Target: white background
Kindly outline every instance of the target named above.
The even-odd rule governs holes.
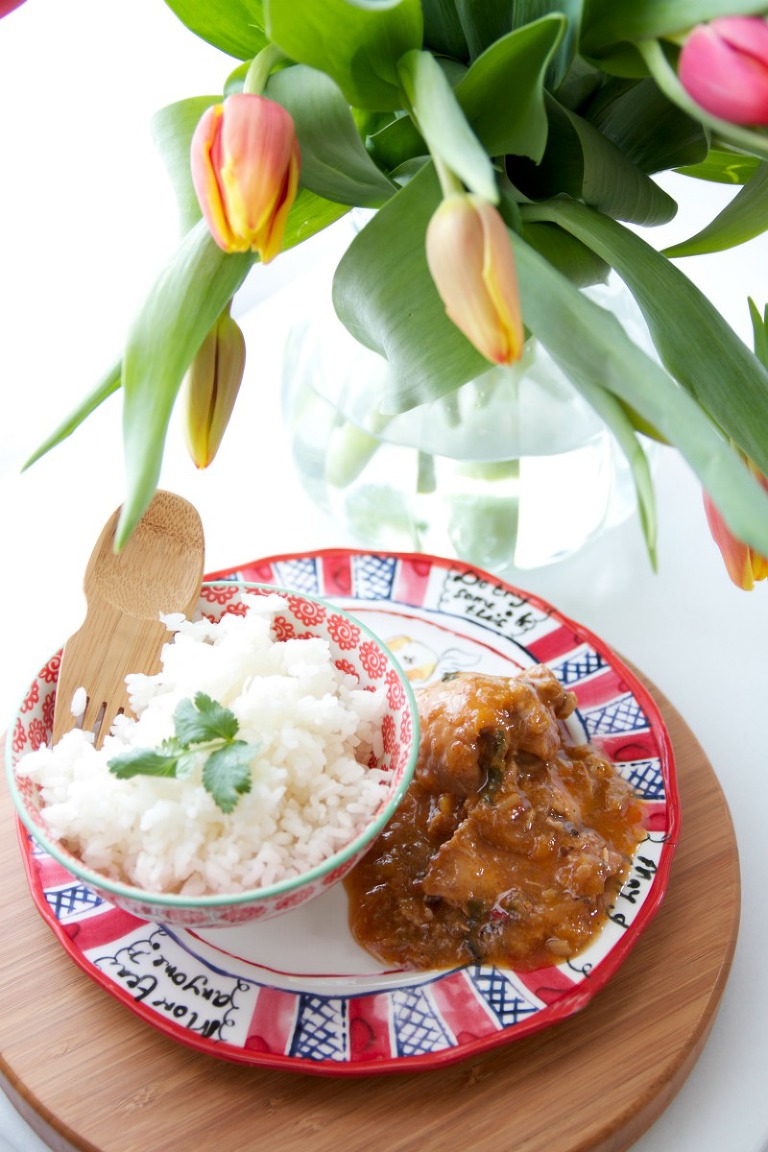
[[[149,119],[158,107],[185,96],[220,91],[233,62],[187,33],[161,0],[31,0],[0,22],[0,106],[3,110],[0,197],[0,588],[5,640],[0,670],[0,727],[4,727],[33,673],[80,622],[82,570],[103,522],[123,498],[119,399],[114,398],[72,438],[24,475],[18,470],[27,456],[119,355],[129,320],[176,241],[173,195],[150,138]],[[591,628],[649,675],[691,725],[719,775],[735,821],[743,872],[742,930],[732,973],[711,1039],[685,1087],[637,1147],[637,1152],[763,1152],[768,1146],[768,1001],[764,977],[768,924],[764,911],[765,827],[768,793],[763,715],[766,681],[763,652],[768,638],[768,585],[746,595],[730,585],[706,530],[697,483],[673,453],[665,452],[656,468],[661,521],[659,575],[650,573],[637,523],[633,521],[557,567],[522,574],[517,582]],[[334,247],[331,236],[281,258],[248,283],[249,299],[266,298],[247,318],[248,364],[236,420],[212,469],[199,475],[188,461],[177,428],[172,428],[162,483],[190,498],[200,508],[206,531],[208,571],[271,553],[353,543],[310,507],[290,470],[278,396],[282,345],[303,270]],[[762,239],[737,252],[682,263],[749,342],[746,297],[751,294],[761,308],[768,299],[767,244]],[[667,180],[683,204],[678,220],[657,233],[659,245],[688,236],[726,200],[726,190]],[[43,1146],[0,1097],[0,1148],[34,1152]]]

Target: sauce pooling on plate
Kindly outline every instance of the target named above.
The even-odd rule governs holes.
[[[344,881],[349,896],[351,929],[358,943],[385,964],[426,970],[482,961],[529,971],[566,960],[580,952],[603,924],[607,908],[625,877],[634,849],[644,835],[641,803],[610,761],[591,746],[569,744],[563,721],[575,710],[575,695],[564,690],[548,667],[538,665],[511,679],[470,673],[453,673],[417,692],[421,730],[420,752],[414,779],[401,806],[367,854]]]

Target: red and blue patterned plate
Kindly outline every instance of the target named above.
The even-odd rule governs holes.
[[[619,967],[662,902],[679,833],[679,805],[672,747],[656,704],[636,677],[599,639],[540,600],[461,563],[418,555],[331,550],[262,560],[207,577],[272,583],[332,600],[364,621],[395,653],[416,686],[457,668],[507,675],[534,663],[546,663],[577,697],[579,708],[568,723],[575,741],[590,741],[611,757],[645,803],[647,832],[600,934],[580,956],[541,971],[521,973],[494,966],[470,965],[447,971],[417,973],[385,970],[353,942],[347,926],[345,893],[339,886],[292,913],[271,921],[197,931],[166,927],[139,919],[105,901],[66,872],[19,826],[23,854],[34,903],[71,957],[94,981],[153,1027],[198,1050],[241,1063],[330,1075],[357,1075],[436,1068],[530,1034],[583,1008]]]

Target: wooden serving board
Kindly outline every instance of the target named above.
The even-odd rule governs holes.
[[[710,763],[682,718],[652,685],[648,685],[660,706],[675,748],[682,806],[682,833],[663,905],[620,970],[583,1012],[528,1038],[438,1071],[359,1078],[327,1078],[232,1064],[199,1053],[159,1033],[101,990],[66,955],[32,905],[20,856],[11,801],[6,788],[0,789],[0,867],[4,882],[0,959],[0,1082],[26,1120],[56,1152],[138,1152],[175,1152],[188,1146],[198,1152],[237,1152],[259,1146],[282,1152],[354,1152],[366,1147],[403,1152],[497,1152],[501,1146],[520,1152],[625,1152],[654,1121],[683,1083],[705,1043],[729,971],[738,929],[740,894],[738,854],[728,808]],[[701,883],[702,876],[717,876],[717,886]]]

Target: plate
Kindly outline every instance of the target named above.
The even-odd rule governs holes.
[[[227,596],[226,579],[273,583],[332,600],[361,618],[394,651],[416,687],[455,669],[507,675],[536,663],[546,663],[577,698],[578,708],[568,722],[573,739],[591,742],[612,759],[643,800],[647,831],[598,937],[574,959],[534,972],[521,973],[495,966],[473,965],[428,972],[386,970],[355,944],[348,929],[344,891],[339,886],[304,907],[273,921],[199,931],[162,927],[115,908],[72,877],[18,825],[22,853],[34,902],[68,954],[97,984],[155,1028],[200,1051],[237,1062],[329,1075],[359,1075],[432,1069],[529,1035],[583,1008],[615,972],[661,904],[679,834],[679,799],[671,744],[659,710],[646,689],[614,653],[595,636],[542,601],[468,565],[419,554],[328,550],[268,558],[209,575]]]

